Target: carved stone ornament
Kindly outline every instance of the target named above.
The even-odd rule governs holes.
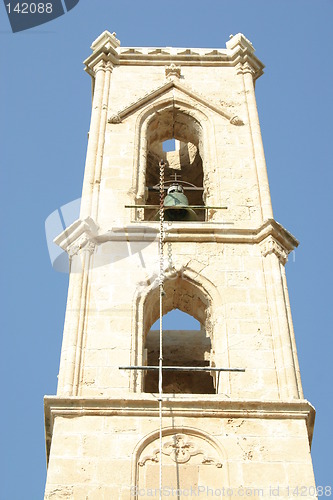
[[[283,246],[279,243],[271,236],[268,236],[261,244],[261,252],[263,256],[266,256],[273,253],[278,257],[280,261],[283,265],[287,262],[288,258],[288,253]]]
[[[245,62],[243,65],[243,73],[251,73],[249,74],[253,75],[255,74],[255,70],[254,69],[249,62]]]
[[[244,124],[243,120],[236,115],[234,116],[230,119],[230,123],[233,125],[239,126],[244,125]]]
[[[218,468],[222,468],[222,464],[213,458],[205,455],[203,450],[196,446],[195,442],[189,440],[187,435],[183,434],[175,434],[163,443],[162,450],[163,455],[168,456],[177,464],[183,464],[189,462],[193,456],[203,455],[201,463],[204,465],[214,465]],[[151,455],[144,456],[138,463],[140,467],[144,466],[147,461],[158,463],[159,459],[158,455],[160,451],[159,449],[155,449]]]
[[[108,70],[112,72],[114,67],[114,65],[110,62],[112,61],[108,61],[106,64],[106,70]]]
[[[231,112],[233,112],[235,109],[235,104],[231,102],[228,102],[222,99],[220,99],[219,102],[222,107],[223,108]]]
[[[74,255],[78,254],[80,250],[84,250],[89,252],[91,255],[94,251],[96,246],[96,243],[84,234],[82,235],[81,235],[79,239],[69,246],[67,250],[69,257],[73,257]]]
[[[118,124],[122,122],[121,118],[119,114],[115,114],[113,115],[109,118],[108,123],[113,124]]]
[[[245,63],[239,62],[236,66],[236,70],[237,74],[241,74],[250,73],[251,75],[255,75],[255,70],[251,65],[249,62],[243,62]]]
[[[180,78],[181,74],[181,68],[180,66],[176,66],[173,62],[172,64],[166,67],[165,68],[165,76],[168,77],[175,77]]]

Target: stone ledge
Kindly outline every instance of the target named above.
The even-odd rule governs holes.
[[[260,227],[254,228],[238,228],[227,226],[223,223],[198,222],[182,223],[173,222],[172,226],[168,227],[165,241],[176,242],[188,241],[199,242],[239,243],[252,244],[260,243],[268,237],[271,236],[277,240],[289,254],[299,244],[298,240],[280,224],[273,219],[269,219],[263,223]],[[115,227],[111,230],[106,232],[100,232],[96,237],[96,243],[104,243],[108,241],[153,241],[158,238],[158,222],[141,221],[125,227]]]
[[[181,223],[173,222],[171,227],[167,228],[166,242],[205,242],[258,244],[272,239],[280,246],[285,254],[284,263],[286,262],[288,254],[297,247],[299,243],[297,239],[280,224],[273,219],[268,219],[258,228],[238,228],[226,226],[222,223],[199,222]],[[101,231],[99,226],[89,217],[84,220],[77,220],[53,240],[58,245],[71,256],[76,254],[83,249],[93,252],[96,246],[111,241],[139,241],[144,242],[155,241],[158,237],[158,222],[151,222],[145,221],[133,223],[127,226],[115,227],[105,232]],[[266,253],[262,251],[264,256],[272,250],[268,249]]]
[[[315,416],[315,408],[306,400],[267,401],[249,400],[223,400],[220,395],[179,395],[175,398],[171,395],[164,395],[163,404],[163,413],[164,417],[173,416],[204,418],[237,418],[302,419],[306,421],[309,442],[311,446]],[[44,401],[45,423],[46,452],[48,461],[52,437],[54,419],[58,416],[71,418],[85,416],[125,416],[158,417],[159,412],[157,394],[136,394],[126,393],[113,398],[96,397],[92,398],[77,397],[45,396]]]

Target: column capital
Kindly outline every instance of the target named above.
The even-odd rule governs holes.
[[[85,67],[85,71],[93,77],[95,77],[96,72],[101,69],[110,69],[112,70],[115,64],[118,64],[119,60],[118,48],[120,45],[120,41],[116,38],[116,34],[108,31],[104,31],[93,43],[91,46],[93,53],[84,61]]]
[[[251,42],[242,34],[238,33],[237,35],[230,35],[230,38],[228,42],[226,42],[226,46],[229,53],[229,57],[234,61],[236,66],[237,74],[244,74],[248,73],[252,74],[253,78],[256,79],[263,74],[264,65],[254,54],[255,50]]]
[[[84,220],[77,220],[67,228],[60,235],[55,238],[54,243],[55,243],[68,253],[69,257],[76,255],[81,251],[88,251],[90,254],[94,252],[96,245],[96,238],[99,228],[92,218],[88,217]]]
[[[260,244],[261,252],[264,257],[271,254],[275,254],[283,265],[285,265],[288,259],[288,257],[289,251],[271,235],[270,235],[264,239]]]
[[[85,233],[72,244],[68,247],[67,252],[70,258],[76,255],[81,251],[87,251],[91,255],[94,251],[96,246],[96,242],[90,239],[89,238]]]

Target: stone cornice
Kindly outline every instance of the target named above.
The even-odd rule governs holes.
[[[185,85],[175,80],[171,80],[145,94],[141,97],[113,115],[109,118],[108,123],[119,123],[128,116],[143,106],[148,104],[169,91],[175,89],[182,93],[187,97],[189,97],[195,101],[200,103],[206,107],[222,116],[231,122],[231,124],[239,126],[244,124],[242,120],[238,116],[234,115],[223,109],[223,106],[217,103],[214,103]],[[176,99],[175,95],[173,99]]]
[[[54,243],[61,247],[64,250],[71,256],[76,254],[83,249],[91,252],[94,250],[96,242],[95,238],[98,232],[98,227],[92,219],[89,217],[82,221],[80,219],[76,221],[67,228],[59,235],[54,239]]]
[[[225,400],[219,395],[202,395],[198,396],[192,395],[177,395],[176,398],[165,395],[163,399],[163,413],[165,417],[174,416],[193,418],[235,418],[304,419],[306,423],[310,445],[312,440],[315,415],[314,407],[306,400],[270,401],[244,400]],[[76,397],[45,396],[44,400],[45,418],[46,447],[48,458],[52,437],[54,418],[58,416],[71,418],[85,416],[128,416],[157,417],[159,411],[155,396],[147,394],[123,394],[117,394],[112,398],[96,397],[92,398]]]
[[[262,75],[264,67],[263,63],[254,55],[255,50],[252,44],[243,34],[240,33],[234,36],[231,35],[230,40],[226,44],[227,50],[228,48],[230,58],[237,67],[238,72],[250,72],[255,80]]]
[[[166,241],[180,241],[234,243],[240,243],[255,244],[262,243],[262,251],[264,255],[271,253],[270,249],[275,246],[269,244],[273,239],[283,250],[288,255],[299,243],[296,238],[281,225],[273,219],[268,219],[260,228],[234,228],[221,223],[198,222],[190,223],[173,222],[167,231]],[[77,220],[59,235],[53,242],[71,255],[77,253],[80,249],[89,248],[89,244],[100,244],[110,241],[154,241],[158,235],[158,222],[145,222],[134,223],[124,227],[115,227],[108,231],[102,232],[94,221],[89,217],[83,221]],[[267,242],[267,253],[264,246]]]
[[[269,219],[257,228],[235,228],[223,223],[196,222],[190,223],[173,222],[167,231],[166,240],[172,242],[208,242],[231,243],[260,244],[263,255],[274,253],[279,250],[285,260],[288,254],[297,247],[299,243],[297,239],[280,224],[273,219]],[[82,249],[93,250],[95,245],[102,244],[109,241],[138,241],[147,242],[156,240],[158,236],[158,222],[145,221],[131,224],[124,227],[115,227],[105,232],[101,231],[99,226],[89,217],[83,221],[77,220],[57,237],[54,242],[71,255],[73,255]]]
[[[90,75],[94,77],[96,71],[96,67],[101,61],[110,62],[112,65],[119,64],[119,58],[117,50],[120,44],[119,40],[116,38],[115,33],[111,34],[109,31],[104,31],[93,43],[91,46],[93,53],[84,61],[85,69]]]
[[[91,47],[94,52],[84,62],[86,71],[93,77],[95,73],[94,67],[101,60],[109,60],[115,65],[152,65],[163,66],[172,64],[179,65],[198,65],[198,62],[202,66],[228,66],[232,67],[242,65],[248,63],[252,69],[254,79],[258,78],[263,72],[264,65],[261,62],[254,54],[254,50],[253,46],[245,36],[241,34],[234,35],[226,44],[226,49],[216,48],[194,48],[154,47],[120,47],[120,43],[116,36],[108,31],[104,31],[93,43]]]
[[[290,233],[280,224],[273,219],[268,219],[263,225],[258,228],[235,228],[223,223],[198,222],[182,223],[173,222],[168,229],[166,241],[190,241],[199,242],[203,241],[207,242],[211,241],[225,243],[259,243],[269,236],[274,237],[279,244],[283,246],[288,253],[300,244],[295,237]],[[99,233],[96,237],[96,241],[101,243],[106,241],[115,240],[135,240],[152,241],[156,238],[158,231],[158,222],[144,221],[145,222],[134,223],[125,227],[116,227],[105,233]]]

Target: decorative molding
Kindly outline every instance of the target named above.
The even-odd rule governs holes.
[[[225,101],[222,99],[220,99],[219,102],[222,108],[227,109],[232,113],[235,112],[235,108],[238,108],[240,104],[241,103],[229,102]]]
[[[243,120],[236,115],[235,115],[229,120],[232,125],[240,126],[245,124],[244,123]]]
[[[214,394],[210,397],[206,395],[194,396],[196,395],[177,395],[177,399],[171,398],[169,401],[166,397],[163,402],[163,416],[177,417],[186,414],[189,418],[194,417],[235,418],[246,419],[250,418],[269,419],[278,419],[305,420],[310,444],[312,439],[315,415],[315,411],[313,407],[308,401],[303,399],[267,401],[245,400],[226,400]],[[126,393],[120,390],[113,398],[96,397],[90,398],[79,397],[45,396],[44,401],[47,456],[48,458],[52,437],[54,419],[58,416],[66,418],[79,418],[83,416],[99,415],[108,416],[142,416],[143,412],[148,417],[150,416],[154,418],[158,416],[158,408],[154,395]]]
[[[166,47],[165,49],[159,48],[154,48],[154,49],[149,51],[148,54],[151,55],[169,55],[169,52]]]
[[[119,114],[118,113],[113,115],[108,119],[108,123],[113,124],[118,124],[122,122],[122,120]]]
[[[231,117],[229,121],[233,125],[239,126],[244,125],[244,121],[236,114],[232,114],[230,113],[235,113],[235,112],[238,107],[233,103],[229,103],[223,100],[219,100],[219,102],[222,108],[224,108],[225,112],[229,113]]]
[[[193,456],[203,455],[201,463],[204,465],[214,465],[218,468],[222,468],[222,463],[209,456],[206,456],[204,451],[196,446],[195,442],[190,440],[188,435],[183,433],[181,434],[176,434],[166,437],[170,440],[162,439],[165,441],[162,446],[162,451],[163,455],[168,456],[177,464],[183,464],[189,462]],[[139,467],[143,467],[147,461],[151,461],[157,463],[159,462],[159,458],[160,448],[154,449],[152,454],[144,456],[138,463]]]
[[[166,66],[165,69],[165,76],[168,77],[173,77],[180,78],[181,76],[181,68],[180,66],[176,66],[173,62],[170,66]]]
[[[264,66],[261,62],[254,54],[255,50],[252,44],[245,36],[240,33],[230,38],[226,44],[226,48],[192,48],[158,47],[120,47],[120,43],[115,34],[105,30],[93,43],[91,47],[93,52],[84,62],[86,71],[94,78],[96,65],[100,60],[109,61],[114,65],[152,65],[150,64],[165,66],[165,64],[170,64],[193,65],[193,62],[202,66],[219,66],[234,67],[241,63],[247,62],[253,68],[253,75],[255,79],[262,75]]]
[[[99,60],[97,64],[96,64],[94,68],[95,73],[96,75],[98,71],[105,71],[106,69],[106,61],[104,60]]]
[[[85,245],[84,244],[83,250],[86,251],[91,254],[94,253],[95,249],[97,245],[95,241],[93,240],[88,240]]]
[[[116,33],[111,33],[106,30],[92,43],[91,48],[94,52],[84,61],[85,67],[85,71],[93,77],[95,77],[97,65],[102,61],[104,62],[109,62],[112,67],[119,62],[119,58],[117,50],[119,48],[120,44],[119,40],[116,37]]]
[[[271,235],[289,253],[299,244],[298,240],[280,224],[273,219],[268,219],[260,227],[246,228],[235,228],[222,222],[200,222],[187,225],[181,222],[173,222],[166,235],[166,241],[175,241],[179,242],[184,241],[210,241],[226,243],[235,243],[258,244]],[[149,241],[155,241],[158,233],[158,221],[145,221],[133,223],[124,227],[115,227],[105,233],[99,233],[94,237],[99,244],[107,241],[132,241],[136,240]]]
[[[114,66],[111,61],[107,61],[106,64],[106,70],[108,70],[112,72],[114,68]]]
[[[179,55],[195,55],[195,56],[199,55],[199,53],[194,51],[195,50],[189,48],[184,50],[181,49],[179,49],[183,51],[182,52],[178,52]]]
[[[76,255],[81,249],[93,254],[96,246],[96,238],[99,228],[97,224],[89,217],[84,220],[77,220],[67,228],[58,236],[54,239],[54,243],[58,245],[67,252],[70,257]]]
[[[187,439],[186,435],[182,434],[177,434],[171,439],[163,444],[162,453],[168,456],[175,462],[181,463],[185,463],[189,461],[191,457],[199,454],[203,454],[203,451],[195,446],[195,444]]]
[[[247,74],[247,73],[252,75],[254,78],[256,74],[255,68],[254,68],[247,62],[244,63],[239,63],[237,66],[237,74],[241,74],[243,75]]]
[[[250,62],[245,62],[242,67],[243,74],[248,73],[249,73],[254,76],[255,74],[255,69],[248,63]]]
[[[209,52],[206,52],[205,56],[219,56],[223,55],[223,52],[217,49],[214,49]]]
[[[280,224],[273,219],[269,219],[260,226],[255,228],[235,228],[223,223],[201,222],[185,225],[181,222],[173,222],[166,235],[166,241],[197,241],[209,241],[229,243],[261,244],[261,250],[264,256],[274,252],[279,255],[283,262],[287,256],[299,243],[297,239]],[[156,240],[158,233],[158,222],[148,221],[136,222],[124,227],[114,227],[106,232],[101,232],[98,225],[89,217],[84,220],[77,220],[56,237],[54,242],[67,252],[74,254],[91,242],[95,244],[101,244],[110,241],[141,241],[148,242]],[[164,272],[174,272],[174,270],[167,267]],[[91,243],[89,251],[93,251],[93,247]],[[182,273],[181,269],[175,272]]]
[[[172,79],[160,86],[152,90],[119,111],[111,117],[109,118],[108,123],[121,123],[113,120],[124,120],[126,117],[135,112],[141,107],[150,103],[171,90],[177,90],[181,93],[206,107],[230,121],[234,125],[239,125],[243,124],[241,119],[232,115],[221,107],[221,105],[215,104],[197,92],[192,90],[191,88],[176,80]],[[175,101],[175,95],[171,98]],[[236,118],[237,123],[232,122]]]
[[[262,75],[264,67],[263,63],[254,55],[255,50],[251,42],[243,35],[243,34],[239,33],[235,36],[231,35],[229,41],[227,41],[226,46],[230,52],[230,57],[236,67],[238,74],[243,73],[250,72],[253,76],[254,79],[256,79]]]
[[[82,235],[82,236],[76,243],[69,246],[67,250],[69,257],[73,257],[73,256],[78,254],[81,250],[88,251],[89,255],[90,254],[94,253],[96,247],[96,243],[88,238],[86,235]]]
[[[135,54],[138,55],[136,54],[142,55],[143,53],[142,51],[138,50],[135,48],[129,48],[126,50],[122,51],[122,54],[125,55],[131,54]]]
[[[263,240],[260,245],[262,255],[266,257],[266,256],[271,254],[275,254],[283,265],[285,265],[288,259],[288,253],[289,253],[284,246],[277,241],[273,236],[269,236]]]
[[[88,250],[89,253],[93,253],[94,249],[95,249],[96,243],[88,239],[90,238],[85,234],[83,234],[73,243],[68,246],[67,248],[67,252],[69,256],[69,257],[73,257],[74,255],[78,254],[80,250]]]

